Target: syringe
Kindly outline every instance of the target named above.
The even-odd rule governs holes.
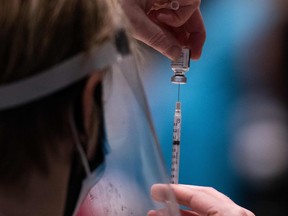
[[[178,99],[176,103],[176,107],[174,117],[173,136],[172,153],[171,174],[171,178],[170,180],[172,184],[178,184],[179,176],[180,154],[180,147],[181,125],[181,113],[180,92],[180,85],[182,84],[186,84],[187,80],[186,76],[185,75],[188,70],[189,70],[190,64],[190,49],[186,48],[183,48],[182,51],[181,56],[175,61],[171,62],[171,67],[174,72],[174,74],[171,78],[171,82],[175,84],[178,84]]]
[[[181,127],[181,104],[178,100],[176,103],[176,107],[174,117],[173,136],[172,158],[171,169],[171,183],[174,184],[178,184],[179,174],[180,153],[180,145]]]

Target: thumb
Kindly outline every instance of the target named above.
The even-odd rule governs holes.
[[[172,60],[176,60],[180,56],[181,52],[181,46],[175,37],[167,30],[151,20],[144,12],[140,7],[139,10],[133,12],[133,17],[130,17],[132,28],[133,36],[137,39],[143,42],[158,51]]]

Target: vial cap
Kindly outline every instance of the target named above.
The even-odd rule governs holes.
[[[175,75],[171,77],[171,82],[175,84],[186,84],[187,83],[187,79],[186,76],[182,75]]]

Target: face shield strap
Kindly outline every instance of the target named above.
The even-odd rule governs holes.
[[[94,72],[105,68],[120,60],[122,56],[130,53],[127,37],[124,30],[119,30],[115,37],[115,41],[109,41],[87,53],[81,53],[67,60],[66,61],[32,77],[16,81],[10,84],[0,86],[0,111],[22,105],[47,96],[64,88]]]
[[[72,131],[73,137],[74,140],[76,144],[76,148],[79,154],[81,162],[83,166],[86,176],[90,175],[91,173],[91,172],[88,161],[87,157],[83,148],[80,142],[80,139],[78,133],[76,129],[75,120],[74,122],[73,118],[70,113],[70,123]]]
[[[102,84],[98,84],[95,88],[94,93],[94,111],[97,115],[97,120],[99,117],[99,121],[95,130],[99,130],[95,133],[97,137],[92,135],[87,137],[83,139],[81,135],[82,133],[77,126],[78,122],[77,115],[79,111],[76,106],[71,107],[69,111],[69,121],[70,129],[72,133],[72,138],[75,144],[75,149],[72,155],[72,161],[70,169],[70,174],[68,184],[68,188],[66,194],[66,198],[64,216],[70,216],[79,209],[80,205],[88,193],[91,187],[98,181],[102,178],[106,165],[105,157],[107,153],[106,148],[105,136],[104,132],[102,102]],[[89,146],[95,146],[95,148],[89,150]],[[78,106],[79,102],[75,102]]]
[[[82,200],[86,197],[83,196],[88,192],[87,188],[82,192],[83,184],[83,180],[86,179],[91,178],[93,172],[97,172],[97,179],[100,179],[102,177],[105,167],[105,161],[102,161],[102,163],[95,166],[92,161],[89,160],[86,154],[84,149],[84,145],[81,141],[79,133],[76,127],[76,124],[73,110],[69,114],[69,120],[72,133],[74,142],[76,146],[76,150],[72,156],[72,161],[69,180],[66,198],[65,211],[64,216],[71,216],[75,210],[79,208],[79,204],[81,204],[78,199]],[[102,137],[98,137],[101,139],[97,140],[97,144],[102,145]],[[101,154],[104,154],[103,150]],[[96,154],[95,157],[99,157]]]
[[[82,182],[84,178],[91,174],[91,170],[89,166],[88,160],[86,156],[80,140],[78,132],[77,132],[75,120],[73,114],[73,112],[70,112],[69,118],[70,126],[72,131],[73,139],[76,145],[76,149],[77,151],[73,154],[70,174],[67,192],[66,195],[65,209],[64,216],[70,216],[73,214],[82,186]]]

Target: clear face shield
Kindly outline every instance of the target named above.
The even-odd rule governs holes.
[[[141,216],[147,215],[149,210],[162,209],[163,215],[174,216],[180,215],[173,193],[169,189],[165,195],[166,199],[163,204],[153,200],[150,193],[152,185],[156,183],[168,183],[169,181],[163,161],[160,149],[150,115],[146,99],[135,60],[129,49],[128,41],[124,32],[120,31],[115,41],[107,42],[89,54],[80,54],[49,70],[26,80],[0,87],[0,110],[24,104],[58,91],[95,72],[105,68],[102,84],[102,106],[104,121],[103,126],[105,137],[100,143],[107,151],[103,163],[94,167],[90,165],[85,152],[76,138],[77,148],[86,174],[81,180],[77,197],[69,209],[72,215],[83,216],[90,216],[94,215],[101,216],[126,216],[130,215]]]

